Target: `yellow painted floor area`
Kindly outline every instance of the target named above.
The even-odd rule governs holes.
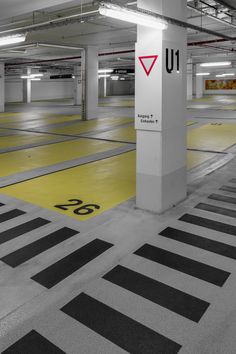
[[[27,125],[33,123],[37,124],[39,126],[54,124],[58,123],[62,123],[70,121],[74,121],[76,120],[80,121],[80,115],[66,116],[67,115],[56,116],[56,117],[44,115],[43,114],[39,116],[37,115],[29,115],[27,114],[18,118],[12,117],[1,119],[0,117],[0,126],[3,125],[1,126],[12,128],[24,128],[24,126],[27,130]]]
[[[133,122],[133,118],[127,118],[114,117],[110,118],[106,118],[90,120],[85,122],[81,122],[77,124],[72,125],[59,128],[50,129],[49,131],[55,133],[65,134],[72,135],[77,135],[79,134],[97,130],[104,129],[108,129],[116,126]]]
[[[78,139],[74,141],[70,141],[32,148],[1,154],[0,155],[0,177],[2,177],[27,171],[37,168],[44,167],[59,163],[65,161],[67,161],[97,153],[117,148],[123,145],[119,143],[114,143],[95,140]]]
[[[0,137],[0,149],[2,149],[12,147],[19,147],[27,144],[31,144],[43,142],[50,142],[55,140],[59,137],[55,135],[45,134],[24,134],[26,135],[20,134],[22,135],[16,135],[10,136]]]
[[[220,106],[219,109],[224,110],[236,110],[236,105],[228,105],[224,106]]]
[[[136,151],[128,153],[69,169],[33,179],[22,183],[3,188],[0,191],[2,193],[25,201],[66,215],[84,221],[114,207],[130,198],[135,196],[135,162]],[[187,151],[188,169],[191,169],[215,156],[215,154],[200,152]]]
[[[223,151],[235,144],[236,144],[236,124],[220,124],[222,125],[214,124],[207,124],[198,128],[192,129],[188,131],[187,138],[187,144],[188,148],[195,149],[207,150],[216,151]]]
[[[127,127],[117,128],[113,130],[93,135],[93,137],[100,139],[116,140],[124,142],[136,142],[136,133],[134,127],[135,126],[129,126]],[[197,123],[194,121],[188,121],[187,124],[187,126],[195,125]]]
[[[195,151],[187,151],[187,166],[188,170],[192,170],[191,169],[198,166],[212,158],[216,156],[216,154],[212,153],[203,152]]]
[[[106,107],[134,107],[134,100],[120,100],[122,101],[108,102],[103,102],[99,104],[99,106]]]
[[[115,140],[127,142],[135,142],[136,140],[136,132],[133,126],[127,126],[129,127],[125,127],[119,128],[109,131],[102,133],[100,133],[92,136],[101,139]]]
[[[67,170],[44,176],[15,185],[1,189],[1,193],[18,198],[45,208],[62,213],[80,220],[84,221],[105,211],[112,208],[135,195],[135,152],[129,152],[121,155]],[[74,210],[84,205],[90,205],[90,209],[94,211],[87,215],[81,215],[75,214]],[[75,199],[83,201],[83,203],[68,207],[64,206],[65,210],[55,207],[55,205],[76,204]],[[78,211],[81,213],[87,213],[86,209]],[[97,208],[93,206],[90,204],[95,204]]]

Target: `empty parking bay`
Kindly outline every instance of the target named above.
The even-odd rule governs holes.
[[[135,152],[129,152],[115,157],[109,158],[103,160],[40,177],[1,189],[1,193],[9,195],[57,212],[82,220],[86,220],[107,210],[127,200],[135,195]]]
[[[59,143],[51,145],[43,146],[16,151],[3,154],[0,155],[0,163],[1,167],[0,172],[0,177],[2,177],[27,171],[37,168],[48,166],[62,162],[71,160],[97,153],[117,148],[122,146],[123,144],[107,142],[96,140],[79,139],[76,140]]]
[[[207,124],[195,129],[189,130],[187,137],[187,142],[188,148],[204,150],[217,151],[223,151],[227,149],[236,143],[236,124],[218,124],[212,123],[214,124]]]

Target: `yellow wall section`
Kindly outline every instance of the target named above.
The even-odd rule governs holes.
[[[188,148],[207,150],[216,151],[223,151],[236,143],[236,124],[225,124],[219,125],[211,124],[207,124],[197,128],[188,131],[187,140],[187,144]]]
[[[78,140],[65,142],[61,143],[33,148],[26,149],[18,151],[11,152],[3,154],[0,154],[0,177],[6,176],[26,171],[33,170],[31,169],[47,166],[66,161],[86,156],[92,154],[109,150],[117,148],[123,145],[119,143],[114,143],[95,140],[79,139]]]
[[[1,193],[6,194],[49,209],[55,211],[62,213],[80,220],[86,220],[103,212],[127,200],[135,195],[135,152],[129,152],[121,155],[81,166],[34,179],[1,189]],[[65,211],[53,207],[58,204],[67,204],[69,199],[81,199],[86,204],[96,204],[100,206],[100,210],[95,210],[92,214],[85,216],[77,216],[73,211],[77,207],[72,207]]]

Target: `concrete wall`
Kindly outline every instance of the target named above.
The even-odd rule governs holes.
[[[32,81],[32,101],[36,100],[68,98],[72,98],[74,94],[74,83],[72,79],[65,79],[63,80],[44,80],[37,82]],[[22,102],[23,98],[23,80],[15,79],[16,80],[10,79],[12,80],[7,79],[5,83],[5,97],[6,95],[5,102]],[[124,95],[134,95],[134,81],[117,81],[107,80],[107,96]],[[103,80],[99,80],[99,97],[103,97],[104,91],[103,84]]]
[[[73,98],[73,92],[74,88],[73,84],[73,80],[67,79],[69,80],[54,80],[32,81],[32,100],[51,99],[69,98]],[[5,93],[6,99],[5,97],[6,102],[22,102],[23,80],[7,80],[5,83]]]

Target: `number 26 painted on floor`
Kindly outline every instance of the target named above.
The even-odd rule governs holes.
[[[82,205],[83,203],[83,201],[78,199],[71,199],[67,201],[69,202],[73,202],[74,203],[60,205],[56,205],[53,207],[55,207],[62,210],[67,210],[71,207],[81,205],[80,207],[73,210],[74,213],[81,216],[88,215],[94,212],[96,208],[97,209],[100,209],[100,206],[96,204],[88,204]]]

